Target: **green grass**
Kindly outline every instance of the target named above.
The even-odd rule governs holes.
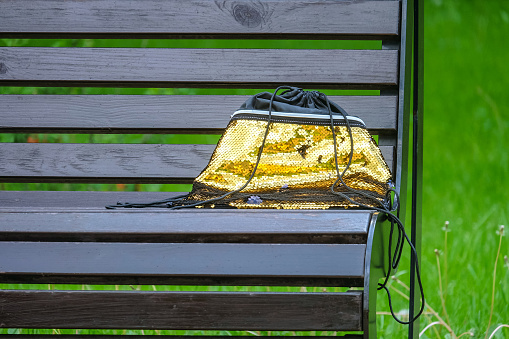
[[[446,306],[451,328],[458,334],[472,330],[477,338],[483,338],[490,315],[493,266],[495,262],[499,239],[496,232],[500,224],[508,226],[509,206],[509,153],[507,149],[509,145],[509,1],[455,0],[425,0],[425,79],[424,166],[422,275],[428,304],[445,318],[441,304],[437,264],[434,249],[441,250],[442,278]],[[0,88],[2,93],[135,94],[206,94],[204,89],[92,89]],[[490,333],[500,323],[509,323],[509,270],[501,257],[498,262],[494,310]],[[390,316],[382,314],[378,318],[379,338],[404,338],[408,327],[397,324]],[[3,40],[0,44],[22,46],[28,45],[51,46],[62,44],[88,47],[99,43],[91,40],[39,41],[24,41]],[[357,41],[351,43],[307,42],[301,47],[326,48],[379,48],[379,42],[369,42],[369,47]],[[189,41],[182,41],[170,46],[167,41],[141,41],[148,47],[190,47]],[[121,142],[171,142],[174,137],[156,136],[157,140],[144,140],[145,136],[128,136]],[[69,189],[69,186],[36,186],[9,184],[5,189]],[[385,293],[379,291],[377,308],[381,312],[389,311]],[[401,281],[408,282],[408,258],[404,257],[399,273]],[[393,291],[395,310],[400,311],[407,307],[406,301]],[[437,327],[438,335],[431,328],[423,337],[447,337],[447,330]],[[154,186],[146,185],[145,190],[181,190],[187,187]],[[500,255],[509,255],[508,237],[503,237]],[[122,47],[139,46],[140,41],[123,40],[117,43]],[[69,139],[60,142],[79,142],[81,137],[85,142],[89,136],[61,136]],[[446,253],[443,227],[446,220],[450,221]],[[94,136],[96,142],[110,142],[114,136]],[[96,185],[92,189],[117,189],[115,185]],[[494,338],[509,337],[509,329],[503,329]],[[240,94],[253,94],[259,90],[242,90]],[[426,318],[421,319],[421,329],[431,321]],[[228,47],[232,42],[220,41],[220,47]],[[1,142],[14,137],[0,134]],[[90,189],[90,187],[77,185],[72,189]],[[259,47],[268,47],[265,42],[256,41]],[[126,189],[133,190],[137,187],[128,185]],[[292,47],[292,41],[282,47]],[[447,274],[443,267],[447,260]],[[44,138],[43,134],[31,137]],[[213,90],[219,94],[225,90]]]
[[[448,236],[448,282],[445,286],[446,304],[452,328],[458,334],[473,329],[476,337],[483,338],[489,318],[491,298],[492,273],[498,244],[497,228],[502,224],[507,226],[509,213],[509,161],[507,148],[509,144],[509,47],[507,43],[509,28],[509,1],[498,1],[435,0],[425,2],[424,157],[423,230],[422,269],[427,301],[437,311],[441,310],[437,268],[434,249],[444,250],[444,221],[451,221]],[[500,323],[509,323],[509,270],[500,258],[498,265],[494,311],[491,331]],[[386,315],[381,322],[381,338],[403,338],[404,327],[396,324]],[[503,237],[501,255],[509,255],[508,238]],[[385,296],[380,292],[379,310],[387,310]],[[509,331],[504,328],[495,338],[508,338]],[[405,303],[399,303],[396,310],[405,308]],[[430,330],[425,334],[434,338],[435,334]],[[429,322],[423,318],[421,328]],[[444,337],[447,332],[441,329],[440,336]]]

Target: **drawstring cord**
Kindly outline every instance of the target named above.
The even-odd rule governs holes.
[[[170,203],[174,203],[179,201],[183,201],[184,198],[188,196],[188,194],[184,194],[186,195],[182,195],[158,201],[156,201],[148,203],[138,203],[120,202],[120,201],[115,205],[110,205],[106,206],[105,205],[106,209],[127,208],[137,208],[152,207],[167,208],[167,204]]]
[[[328,98],[324,93],[319,93],[326,101],[330,118],[330,122],[333,138],[335,163],[337,179],[330,188],[332,193],[346,199],[353,204],[368,209],[377,211],[386,215],[390,222],[391,226],[389,241],[389,269],[383,283],[378,283],[378,290],[384,289],[387,293],[390,311],[393,317],[398,323],[405,324],[411,324],[423,313],[425,305],[424,290],[422,284],[420,273],[419,264],[417,260],[417,252],[414,246],[411,242],[399,217],[399,197],[396,191],[391,187],[387,192],[385,202],[382,202],[372,195],[362,191],[356,190],[350,187],[344,182],[343,177],[351,165],[354,149],[352,132],[351,127],[347,118],[347,114],[342,108],[338,106],[340,112],[344,118],[350,139],[350,151],[348,163],[342,173],[340,174],[337,156],[337,144],[332,112]],[[403,321],[397,318],[393,309],[391,296],[387,286],[392,270],[396,270],[400,261],[404,244],[405,239],[410,246],[412,251],[416,256],[416,274],[421,296],[421,308],[417,315],[407,321]],[[345,194],[334,190],[338,183],[352,193],[358,194],[372,200],[376,203],[381,207],[369,206],[353,200]],[[394,224],[396,224],[398,229],[398,238],[395,248],[394,256],[392,256],[392,238],[394,230]],[[391,204],[391,193],[394,193],[394,197],[395,207]],[[397,210],[397,215],[390,213]]]

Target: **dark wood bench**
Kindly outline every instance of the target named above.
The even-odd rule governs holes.
[[[388,229],[378,213],[365,210],[322,211],[238,210],[105,210],[103,206],[119,201],[151,201],[177,194],[164,192],[0,191],[0,283],[20,284],[67,284],[349,287],[346,292],[297,292],[127,291],[0,290],[0,328],[235,330],[274,331],[358,331],[363,333],[344,337],[376,338],[376,305],[377,283],[386,273]],[[283,1],[157,1],[0,0],[0,34],[1,38],[246,39],[381,40],[381,50],[293,49],[65,48],[0,47],[0,86],[64,87],[273,88],[284,83],[305,88],[379,90],[380,96],[331,96],[349,112],[362,118],[378,140],[386,160],[393,170],[395,184],[405,203],[407,170],[411,33],[407,1],[333,1],[311,0]],[[0,100],[0,133],[72,133],[221,134],[231,114],[247,97],[239,95],[1,95]],[[0,143],[0,183],[191,183],[207,163],[214,145]]]

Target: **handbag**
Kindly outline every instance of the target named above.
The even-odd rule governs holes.
[[[191,193],[179,202],[174,204],[214,207],[302,209],[320,209],[356,207],[360,204],[372,206],[386,200],[391,174],[376,143],[367,130],[363,120],[349,115],[338,105],[330,101],[321,92],[304,90],[294,87],[284,87],[285,91],[279,95],[266,92],[255,95],[246,101],[232,116],[207,166],[194,181]],[[343,179],[338,186],[338,176]]]
[[[231,208],[320,209],[366,207],[387,207],[390,202],[391,174],[380,150],[361,119],[347,114],[345,110],[318,91],[305,91],[297,87],[281,86],[274,93],[262,92],[251,97],[233,114],[206,167],[194,181],[192,190],[189,194],[146,204],[130,203],[117,203],[106,208],[131,207],[168,207],[174,209],[191,207]],[[285,89],[281,94],[277,94],[280,89]]]

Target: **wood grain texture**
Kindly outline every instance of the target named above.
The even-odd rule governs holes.
[[[0,95],[0,132],[9,133],[212,133],[221,134],[229,121],[230,116],[239,106],[251,96],[219,95],[106,95]],[[330,96],[329,99],[342,107],[350,114],[362,118],[372,133],[385,133],[395,131],[396,119],[397,96]]]
[[[76,209],[103,209],[105,205],[109,205],[118,201],[127,202],[145,202],[162,200],[168,198],[188,193],[186,192],[150,192],[98,191],[0,191],[0,209],[4,210],[9,209],[14,210],[18,208],[25,210],[28,212],[40,208],[42,212],[51,210],[68,208],[72,211],[76,211]]]
[[[361,330],[361,301],[362,291],[339,293],[268,293],[174,292],[148,292],[64,291],[0,291],[0,298],[2,306],[2,327],[45,328],[155,329],[238,330]]]
[[[161,1],[153,0],[112,2],[108,0],[98,0],[89,2],[62,0],[1,0],[0,27],[1,37],[35,36],[48,38],[67,37],[80,37],[84,38],[97,37],[104,33],[107,37],[134,38],[156,37],[160,38],[177,37],[260,38],[267,37],[280,39],[297,38],[307,38],[314,39],[350,37],[359,38],[379,38],[385,36],[396,36],[399,32],[399,1],[357,1],[342,2],[317,0],[297,1],[211,1],[201,0],[187,1],[173,0]]]
[[[226,87],[273,88],[282,84],[292,84],[296,86],[322,88],[380,88],[397,85],[398,65],[398,50],[293,50],[233,49],[172,49],[156,48],[152,49],[134,48],[60,48],[2,47],[0,51],[0,61],[3,65],[4,72],[0,72],[0,85],[61,86],[124,86],[147,87]]]
[[[283,278],[364,278],[364,266],[365,244],[244,244],[222,243],[121,243],[61,242],[2,242],[0,249],[0,281],[8,281],[9,275],[18,276],[43,276],[49,279],[52,275],[59,276],[79,276],[90,277],[105,276],[120,281],[123,276],[132,277],[155,276],[166,278],[168,284],[172,284],[172,278],[229,277],[237,277],[259,279],[276,277]]]
[[[4,182],[84,182],[107,183],[191,183],[207,165],[215,146],[211,145],[166,145],[144,144],[72,144],[2,143],[0,147],[0,159],[5,160],[0,163],[0,180]],[[392,168],[393,146],[380,146],[382,153],[390,168]]]
[[[0,241],[22,241],[125,242],[204,242],[241,243],[253,242],[270,243],[365,243],[369,222],[373,211],[319,211],[229,210],[197,209],[174,211],[156,209],[111,211],[106,209],[90,211],[76,211],[72,208],[62,209],[32,209],[25,207],[22,211],[0,209]],[[110,193],[111,203],[115,200],[115,195]]]
[[[84,212],[91,211],[95,212],[99,210],[103,211],[104,206],[118,201],[127,202],[148,202],[160,200],[185,194],[189,192],[146,192],[112,191],[0,191],[0,209],[3,211],[9,211],[16,212],[18,208],[26,212],[40,212],[60,210],[67,212],[75,212],[80,208]],[[364,213],[363,211],[351,210],[345,211],[336,209],[334,213]],[[165,210],[155,209],[149,211],[162,213]],[[131,210],[127,209],[124,211],[132,211],[141,212],[145,210]],[[279,210],[283,213],[290,212],[289,210]],[[264,210],[264,212],[272,213],[271,210]],[[178,212],[185,212],[185,210],[181,210]],[[309,210],[308,212],[315,213]]]
[[[5,160],[0,165],[0,176],[5,181],[22,181],[29,180],[55,182],[127,182],[149,183],[153,182],[168,183],[191,183],[194,179],[206,166],[216,145],[165,145],[143,144],[23,144],[12,144],[2,144],[0,150],[0,158]],[[33,176],[39,177],[31,179],[27,178]]]

